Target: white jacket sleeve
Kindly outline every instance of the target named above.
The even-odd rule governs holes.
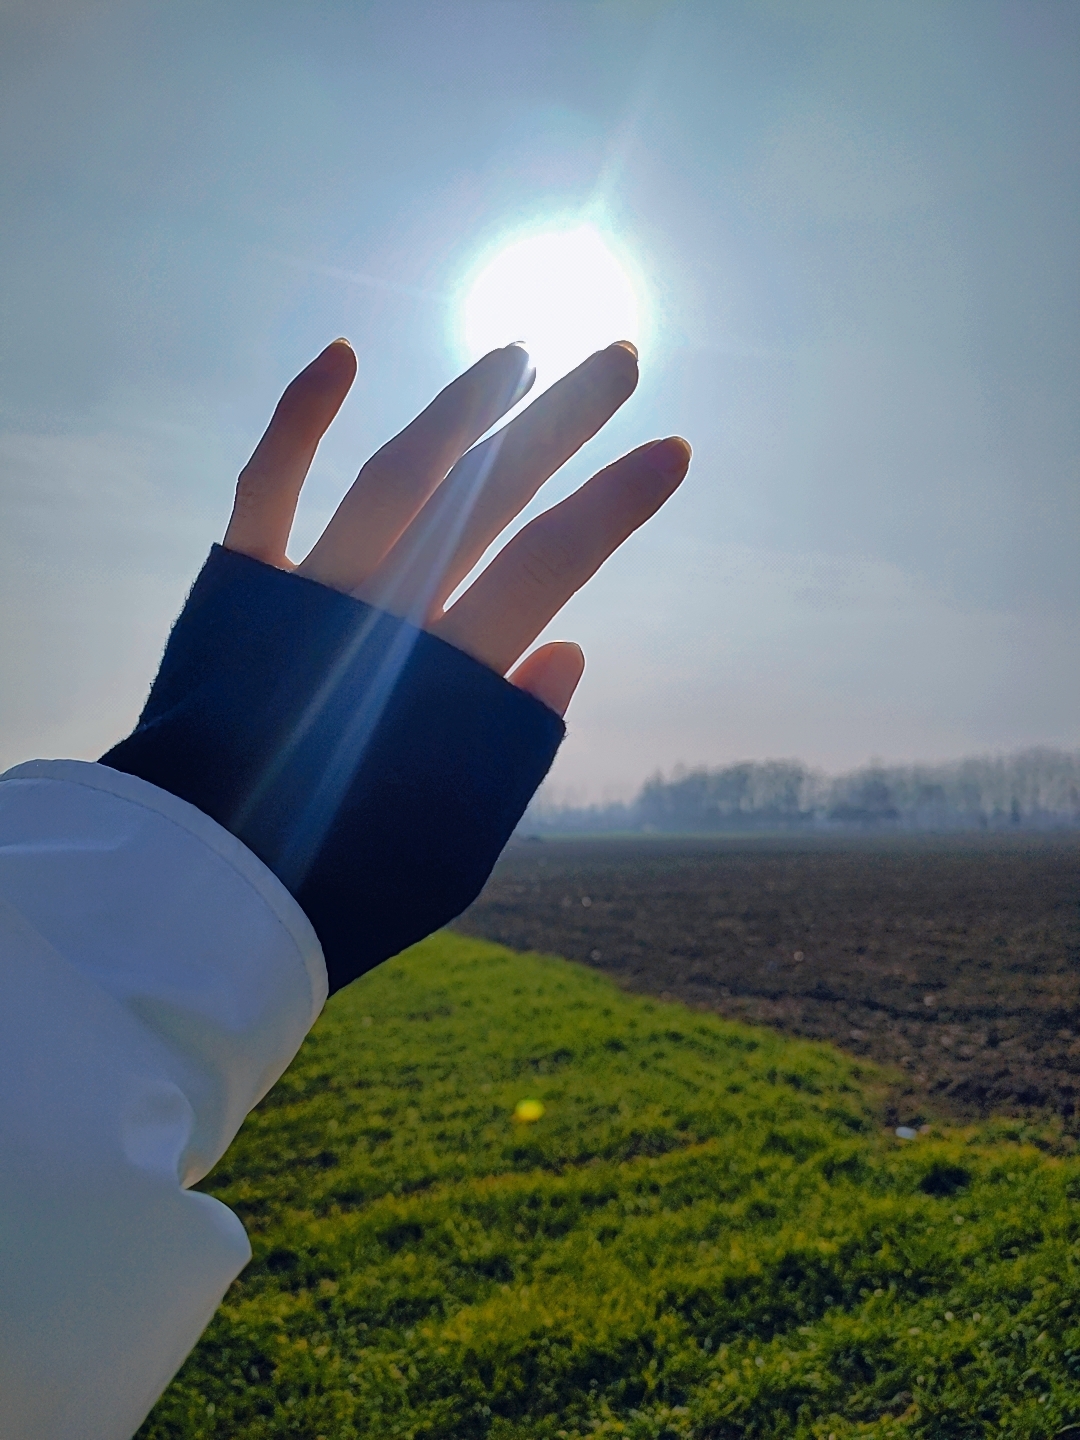
[[[318,941],[303,912],[273,874],[233,836],[188,803],[135,777],[96,764],[64,761],[24,764],[0,778],[0,1436],[5,1440],[129,1440],[200,1334],[251,1251],[239,1220],[220,1202],[189,1189],[222,1155],[247,1113],[286,1068],[326,998],[326,974]]]

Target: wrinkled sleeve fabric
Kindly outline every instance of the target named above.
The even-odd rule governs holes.
[[[189,1351],[250,1253],[243,1227],[226,1206],[189,1188],[221,1157],[246,1115],[288,1065],[328,994],[446,922],[474,899],[554,757],[565,730],[560,717],[476,661],[405,621],[294,575],[215,547],[171,634],[159,672],[136,729],[98,762],[33,762],[0,776],[0,1440],[128,1440]]]
[[[135,731],[102,757],[102,763],[142,778],[189,801],[241,839],[289,889],[311,921],[323,948],[331,993],[452,919],[475,899],[559,749],[566,727],[553,711],[475,659],[406,621],[295,574],[215,545],[172,631],[159,672]]]
[[[101,765],[64,761],[22,765],[0,778],[0,1432],[4,1440],[128,1440],[180,1364],[251,1253],[240,1221],[220,1202],[189,1189],[220,1157],[249,1111],[285,1069],[326,999],[326,972],[316,934],[296,900],[252,852],[199,809],[137,777]]]

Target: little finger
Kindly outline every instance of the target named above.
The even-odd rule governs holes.
[[[342,338],[331,343],[287,386],[260,441],[238,479],[232,513],[223,543],[225,547],[276,566],[288,566],[285,553],[296,509],[297,500],[319,442],[338,411],[355,377],[357,361],[349,342]]]

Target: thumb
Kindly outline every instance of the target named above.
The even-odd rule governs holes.
[[[541,647],[526,658],[509,677],[510,683],[530,694],[559,715],[564,715],[584,671],[585,658],[579,646],[572,642],[552,642]]]

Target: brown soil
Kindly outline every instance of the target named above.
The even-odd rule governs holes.
[[[901,1072],[890,1101],[890,1120],[912,1121],[935,1113],[963,1117],[1054,1110],[1075,1130],[1080,1123],[1080,893],[1080,835],[1057,837],[876,838],[863,840],[706,837],[517,841],[509,847],[480,898],[457,923],[457,928],[518,948],[555,953],[596,966],[630,987],[796,1034],[830,1041]]]

